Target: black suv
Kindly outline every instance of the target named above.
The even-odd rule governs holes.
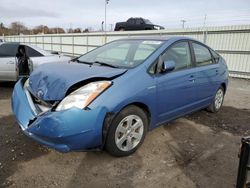
[[[125,22],[120,22],[116,23],[115,30],[116,31],[124,31],[141,30],[157,30],[164,29],[164,27],[157,25],[155,25],[148,20],[149,19],[139,18],[130,18]]]

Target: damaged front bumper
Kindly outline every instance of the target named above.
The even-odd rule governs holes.
[[[16,84],[12,96],[12,109],[21,128],[25,134],[38,142],[47,146],[55,149],[62,152],[67,152],[73,150],[86,150],[96,148],[102,145],[102,136],[103,124],[107,110],[103,107],[99,107],[95,109],[85,110],[77,108],[72,108],[67,110],[59,111],[52,111],[50,110],[41,114],[37,114],[34,110],[35,106],[27,94],[23,86],[23,81],[19,80]]]

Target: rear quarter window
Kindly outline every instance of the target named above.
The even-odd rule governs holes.
[[[27,53],[28,57],[39,57],[43,56],[41,53],[35,50],[28,46],[26,46]]]
[[[199,66],[208,65],[213,63],[211,54],[208,48],[200,44],[196,43],[192,43],[194,51],[195,58],[196,62],[196,65]]]
[[[212,55],[215,63],[218,63],[220,58],[220,55],[216,52],[214,50],[210,49]]]

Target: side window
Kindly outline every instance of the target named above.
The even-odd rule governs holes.
[[[42,54],[37,51],[33,49],[28,46],[26,46],[27,53],[28,57],[39,57],[44,56]]]
[[[214,51],[215,50],[210,49],[211,52],[215,63],[218,63],[220,58],[220,55]]]
[[[128,20],[128,23],[131,24],[135,24],[135,19],[132,19],[132,18]]]
[[[194,53],[196,61],[197,66],[201,66],[211,64],[213,63],[212,58],[210,52],[208,48],[202,45],[196,43],[192,43],[194,51]]]
[[[157,73],[157,68],[158,58],[151,66],[148,71],[149,73],[153,75],[153,74]]]
[[[162,55],[162,59],[163,61],[167,61],[171,60],[175,62],[175,70],[179,70],[191,67],[192,65],[191,61],[191,57],[189,47],[188,42],[178,42],[180,43],[175,44],[171,47]]]
[[[4,44],[0,45],[0,57],[15,57],[17,53],[17,51],[18,45],[7,43],[8,44]]]
[[[141,19],[136,19],[136,25],[139,25],[143,23],[143,20]]]

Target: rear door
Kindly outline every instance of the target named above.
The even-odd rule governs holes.
[[[135,24],[136,24],[134,28],[134,30],[144,30],[145,25],[143,19],[139,18],[137,19],[136,20]]]
[[[158,74],[157,79],[157,109],[159,117],[159,123],[183,115],[191,110],[196,101],[195,72],[193,65],[189,45],[188,41],[182,41],[177,43],[176,43],[169,47],[166,52],[161,55],[162,61],[166,61],[170,60],[174,61],[176,65],[174,70],[171,72],[162,74]]]
[[[17,50],[19,45],[15,43],[5,43],[1,45],[0,46],[0,80],[7,81],[16,81],[17,79],[17,71],[16,66],[17,62],[16,58]]]
[[[212,55],[209,49],[209,48],[202,44],[197,42],[191,42],[192,44],[192,50],[193,52],[196,65],[196,69],[195,67],[196,73],[197,93],[197,99],[201,104],[205,105],[209,104],[215,93],[218,88],[219,84],[218,79],[219,81],[219,65],[212,57]]]
[[[26,52],[29,59],[28,62],[29,60],[29,64],[30,72],[31,72],[38,66],[44,62],[45,63],[49,62],[48,61],[46,58],[42,58],[45,57],[45,56],[36,50],[32,48],[29,46],[25,46]]]
[[[135,26],[135,19],[134,18],[130,18],[127,22],[127,26],[126,26],[125,30],[134,30]]]

